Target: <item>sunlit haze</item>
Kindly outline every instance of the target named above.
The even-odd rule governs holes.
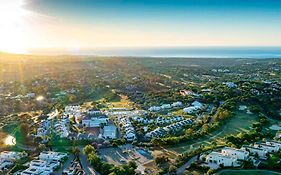
[[[106,1],[86,0],[82,1],[70,0],[49,0],[45,1],[41,0],[0,0],[0,51],[19,53],[31,53],[37,50],[50,50],[55,49],[68,53],[78,53],[87,48],[108,48],[131,47],[174,47],[197,46],[281,46],[281,25],[280,21],[281,13],[281,2],[273,0],[263,0],[229,1],[215,0],[211,3],[205,0],[175,1],[167,0],[137,1],[116,1],[110,0]]]
[[[1,50],[5,51],[14,52],[25,52],[25,50],[27,46],[28,41],[24,39],[24,30],[23,32],[24,19],[27,14],[27,13],[22,7],[25,1],[21,0],[15,0],[7,1],[1,0],[0,7],[0,38],[1,38],[0,42],[0,46]]]

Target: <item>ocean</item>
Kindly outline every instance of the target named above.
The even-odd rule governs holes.
[[[80,49],[74,48],[76,49],[57,49],[45,51],[45,53],[52,54],[60,54],[83,55],[108,56],[146,57],[170,57],[203,58],[281,58],[281,46],[279,47],[168,47],[138,48],[134,47],[128,48],[100,48]]]

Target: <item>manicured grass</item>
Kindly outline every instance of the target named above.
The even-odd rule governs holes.
[[[223,129],[219,135],[217,136],[219,137],[223,137],[230,134],[236,134],[240,132],[242,132],[249,131],[249,130],[252,126],[253,123],[257,122],[257,118],[256,116],[252,114],[248,114],[244,112],[238,111],[237,111],[235,115],[230,119],[222,129]]]
[[[281,173],[269,171],[263,170],[223,170],[223,171],[216,174],[221,175],[281,175]]]
[[[120,101],[115,101],[115,102],[113,101],[109,103],[107,103],[107,107],[110,109],[111,108],[126,108],[130,109],[134,107],[134,103],[129,100],[127,96],[121,95],[120,94],[120,99],[121,97]]]
[[[257,118],[256,116],[252,114],[248,114],[244,112],[238,111],[236,111],[235,116],[234,116],[223,126],[217,131],[212,133],[209,135],[191,142],[183,143],[175,146],[167,147],[167,149],[181,154],[181,153],[188,152],[194,149],[196,149],[202,144],[207,145],[207,146],[212,144],[212,142],[216,142],[218,144],[223,144],[222,138],[228,135],[233,134],[237,134],[241,132],[249,131],[253,123],[257,122]]]

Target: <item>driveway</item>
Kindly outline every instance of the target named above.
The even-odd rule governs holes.
[[[83,147],[79,147],[80,153],[79,152],[79,157],[81,164],[82,168],[86,174],[87,175],[99,175],[99,173],[94,170],[93,167],[92,167],[87,159],[86,155],[83,154]]]

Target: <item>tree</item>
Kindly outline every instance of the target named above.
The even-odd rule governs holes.
[[[96,151],[96,150],[93,146],[89,145],[86,145],[83,150],[83,153],[87,156],[88,156],[92,153],[95,153]]]
[[[44,139],[40,136],[34,138],[34,142],[38,144],[42,142],[43,140]]]
[[[175,175],[177,171],[177,167],[176,167],[173,165],[172,164],[169,168],[169,174],[174,175]]]
[[[161,165],[167,163],[169,160],[167,156],[158,156],[155,158],[155,162],[157,165]]]
[[[202,132],[204,133],[208,133],[209,127],[209,125],[208,124],[204,124],[202,127]]]
[[[38,147],[38,151],[41,152],[45,150],[46,148],[47,147],[43,144],[39,144]]]
[[[80,151],[78,147],[73,147],[71,151],[72,151],[73,154],[77,157],[79,155]]]
[[[97,167],[101,164],[99,156],[94,153],[89,153],[91,154],[87,154],[89,155],[87,156],[90,163],[96,167]]]

